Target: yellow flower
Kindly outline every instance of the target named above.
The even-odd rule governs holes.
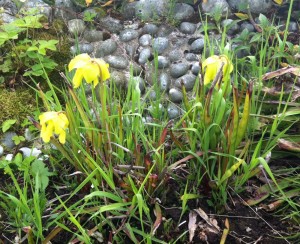
[[[110,74],[108,69],[109,65],[102,60],[103,59],[92,58],[87,54],[80,54],[71,60],[68,67],[69,71],[76,69],[76,71],[72,81],[73,83],[74,88],[75,88],[79,87],[81,83],[83,78],[84,78],[87,83],[92,83],[93,81],[94,87],[99,83],[99,78],[102,82],[110,78]]]
[[[85,0],[87,7],[92,3],[92,0]]]
[[[215,77],[222,63],[224,63],[223,70],[223,78],[222,80],[228,79],[228,75],[233,71],[233,66],[231,62],[226,55],[222,55],[218,56],[217,55],[213,55],[205,60],[202,65],[202,69],[204,69],[206,66],[206,69],[204,77],[204,85],[206,85],[210,83]]]
[[[39,117],[40,122],[41,126],[41,137],[45,143],[48,143],[53,135],[53,133],[59,136],[59,139],[60,143],[64,144],[66,140],[66,129],[68,128],[69,122],[66,116],[63,112],[57,112],[49,111],[51,112],[46,112],[41,114]]]

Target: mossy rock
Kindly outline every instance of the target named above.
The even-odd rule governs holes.
[[[31,115],[34,111],[36,107],[36,103],[34,93],[30,88],[26,89],[22,88],[18,89],[15,91],[11,91],[6,89],[0,88],[0,125],[5,121],[9,119],[16,119],[17,121],[15,125],[17,127],[14,129],[20,129],[21,123],[26,119],[28,115]]]

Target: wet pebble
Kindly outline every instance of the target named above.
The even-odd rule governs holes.
[[[190,49],[193,52],[198,54],[199,52],[200,54],[203,49],[205,44],[205,42],[203,38],[199,38],[192,42]]]
[[[195,24],[188,22],[182,22],[180,25],[180,31],[185,34],[193,34],[195,32],[196,28],[196,24]]]
[[[170,50],[169,57],[170,62],[175,62],[181,60],[182,60],[182,59],[184,55],[182,51],[183,50],[177,49],[175,49],[171,51]]]
[[[139,76],[135,76],[137,77],[133,77],[132,80],[135,84],[138,84],[139,89],[141,93],[144,93],[145,91],[145,82],[143,78]]]
[[[183,75],[188,71],[189,67],[189,65],[187,63],[183,62],[180,63],[172,64],[170,68],[170,74],[173,78],[177,78]]]
[[[127,69],[125,68],[129,67],[129,63],[127,59],[121,56],[114,56],[110,55],[106,57],[105,56],[105,61],[110,64],[111,67],[118,69]]]
[[[179,78],[175,81],[175,85],[177,88],[181,88],[181,84],[182,82],[185,87],[186,91],[191,91],[193,88],[195,84],[196,76],[192,74],[187,74]]]
[[[121,30],[122,32],[123,26],[120,20],[113,18],[109,16],[106,16],[100,20],[100,26],[108,31],[108,32],[113,33],[120,33]]]
[[[196,62],[192,64],[191,71],[194,75],[198,75],[200,71],[200,67],[199,62]]]
[[[232,35],[236,33],[238,30],[239,32],[240,27],[234,20],[230,19],[224,19],[221,23],[221,24],[224,30],[225,28],[226,30],[226,34]]]
[[[240,27],[242,27],[239,29],[244,30],[246,29],[250,32],[254,32],[255,30],[254,26],[250,23],[248,22],[243,22]]]
[[[86,30],[84,33],[84,39],[88,42],[93,42],[102,41],[103,39],[103,33],[101,31],[95,30]]]
[[[138,63],[140,64],[144,64],[148,61],[151,56],[151,49],[149,48],[146,48],[142,49],[142,50],[139,55]]]
[[[106,39],[108,40],[103,41],[99,46],[98,50],[96,51],[96,55],[95,55],[97,58],[106,56],[107,55],[111,54],[115,52],[117,48],[117,44],[114,40],[110,39]]]
[[[144,34],[148,34],[152,35],[152,36],[156,34],[159,28],[154,24],[145,24],[145,25],[142,30]]]
[[[2,135],[0,143],[2,146],[8,149],[13,149],[15,146],[15,142],[14,144],[13,137],[18,135],[14,132],[7,131],[9,132],[6,132]]]
[[[126,29],[122,31],[121,31],[119,35],[121,41],[123,42],[127,42],[132,40],[138,37],[138,31],[137,31],[133,29]]]
[[[149,34],[146,34],[142,35],[139,39],[139,44],[142,46],[148,46],[152,44],[152,36]]]
[[[186,20],[190,20],[193,16],[195,12],[192,6],[188,4],[184,3],[177,3],[175,4],[174,13],[174,19],[180,21]]]
[[[78,50],[79,52],[80,53],[87,53],[89,54],[93,52],[94,50],[94,48],[92,44],[88,43],[81,43],[77,45],[71,47],[70,50],[72,54],[77,54]]]
[[[118,89],[122,89],[126,87],[127,83],[127,79],[124,73],[125,72],[116,71],[118,70],[114,70],[110,73],[111,77],[111,79],[110,77],[111,82],[115,84],[115,85]]]
[[[73,19],[68,21],[68,29],[71,34],[75,36],[79,36],[84,32],[85,28],[85,24],[83,20],[81,19]]]
[[[170,103],[167,108],[167,111],[169,119],[174,119],[179,117],[180,115],[180,109],[175,104],[171,103]]]
[[[169,91],[169,97],[172,102],[176,103],[180,103],[182,101],[183,97],[183,95],[181,91],[175,88],[171,88]]]
[[[199,59],[199,58],[196,54],[192,53],[186,53],[185,55],[185,59],[188,61],[198,61]]]
[[[159,54],[161,54],[168,48],[169,44],[168,38],[162,37],[158,37],[153,40],[153,49]]]
[[[161,91],[166,92],[170,89],[169,88],[171,81],[170,77],[168,73],[163,72],[163,73],[160,74],[159,79],[159,86]]]
[[[31,156],[38,157],[42,152],[42,151],[36,148],[32,148],[32,149],[27,147],[23,147],[18,150],[21,151],[24,157],[25,158]]]
[[[158,56],[158,67],[159,69],[163,69],[169,67],[170,63],[168,59],[166,57],[162,56]]]

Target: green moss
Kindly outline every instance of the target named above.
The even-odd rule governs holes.
[[[0,91],[0,126],[5,120],[10,119],[16,119],[17,121],[16,126],[19,127],[24,120],[29,115],[34,111],[35,107],[35,101],[34,92],[30,90],[25,90],[19,89],[15,91],[10,91],[2,88]]]

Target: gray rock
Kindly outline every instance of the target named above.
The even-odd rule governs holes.
[[[12,16],[16,15],[18,13],[18,9],[15,2],[11,0],[0,0],[0,7],[1,7],[6,10],[5,11],[6,13]]]
[[[225,28],[226,30],[226,34],[232,35],[236,33],[240,28],[238,24],[231,19],[226,19],[222,21],[221,24],[224,30]]]
[[[170,103],[167,108],[167,111],[169,119],[174,119],[179,117],[180,115],[180,109],[175,104],[171,103]]]
[[[1,139],[0,142],[1,145],[8,149],[13,149],[15,146],[15,142],[14,144],[13,137],[18,135],[14,132],[10,132],[8,131],[3,134]]]
[[[273,5],[272,1],[270,0],[228,0],[228,4],[229,4],[231,8],[237,9],[239,10],[246,11],[248,4],[250,9],[251,12],[256,14],[263,13],[267,13],[272,9]]]
[[[32,141],[33,140],[35,136],[34,135],[29,129],[30,128],[26,128],[24,134],[24,138],[25,136],[26,141]]]
[[[159,54],[161,54],[168,48],[169,44],[168,38],[162,37],[158,37],[153,40],[153,49]]]
[[[195,62],[195,64],[194,62],[191,68],[191,72],[195,75],[198,75],[200,71],[200,67],[199,62]]]
[[[2,156],[4,152],[4,148],[0,145],[0,158]]]
[[[33,9],[33,8],[38,11],[34,14],[42,14],[48,17],[49,17],[51,11],[51,7],[46,3],[42,0],[28,0],[26,1],[25,1],[20,10],[21,12],[24,11],[28,12],[29,11]]]
[[[85,24],[83,20],[81,19],[73,19],[68,21],[68,29],[71,34],[75,36],[75,35],[79,36],[84,32],[85,28]]]
[[[123,26],[120,20],[113,18],[109,16],[106,16],[100,20],[100,26],[105,29],[109,32],[114,33],[120,33],[121,30],[122,32]]]
[[[123,42],[127,42],[132,40],[138,37],[138,31],[137,31],[133,29],[126,29],[122,31],[121,31],[119,35],[121,41]]]
[[[88,43],[79,43],[78,46],[72,46],[70,49],[70,50],[72,54],[76,54],[78,50],[79,52],[80,53],[87,53],[89,54],[93,52],[94,48],[92,44]],[[76,49],[78,48],[79,50]]]
[[[169,97],[171,101],[175,103],[179,103],[182,102],[183,96],[182,92],[179,90],[175,88],[171,88],[169,91]]]
[[[31,156],[38,157],[42,152],[42,151],[36,148],[32,148],[32,149],[27,147],[23,147],[18,150],[21,151],[24,157],[25,158]]]
[[[162,56],[158,56],[158,61],[157,59],[158,63],[158,67],[159,69],[163,69],[169,67],[170,63],[168,59],[166,57]]]
[[[168,73],[162,72],[164,73],[161,73],[158,80],[159,82],[159,86],[161,91],[163,92],[167,92],[169,89],[171,81],[170,77]]]
[[[193,34],[195,32],[196,28],[196,24],[195,24],[188,22],[182,22],[180,25],[180,31],[185,34]]]
[[[135,15],[141,19],[144,20],[152,20],[162,16],[166,16],[169,10],[170,5],[168,0],[140,0],[136,5],[136,10]]]
[[[10,23],[16,20],[17,18],[13,16],[12,15],[5,12],[4,13],[0,13],[0,18],[2,23]]]
[[[254,26],[250,23],[248,22],[244,22],[241,24],[241,28],[240,28],[242,31],[246,29],[250,32],[254,32],[255,30]]]
[[[127,86],[128,80],[125,75],[124,72],[116,71],[118,70],[113,70],[110,74],[111,76],[110,81],[115,84],[115,86],[119,89],[123,89]]]
[[[199,59],[199,58],[196,54],[192,53],[186,53],[185,55],[185,59],[188,61],[198,61]]]
[[[139,39],[139,44],[142,46],[148,46],[152,44],[152,36],[149,34],[146,34],[142,35]]]
[[[183,59],[184,55],[182,50],[180,49],[175,49],[169,52],[169,59],[171,62],[175,62]]]
[[[129,64],[128,60],[124,57],[120,56],[114,56],[110,55],[104,58],[107,63],[109,63],[110,66],[117,69],[124,69],[128,68]]]
[[[145,82],[143,78],[139,76],[135,76],[137,77],[133,77],[132,79],[135,83],[136,84],[138,83],[139,88],[141,93],[144,93],[145,91]]]
[[[160,37],[166,37],[170,35],[173,31],[175,28],[171,26],[167,25],[161,25],[158,30],[157,32],[157,36]]]
[[[140,53],[138,61],[139,64],[144,64],[148,61],[151,56],[151,49],[149,48],[144,48]]]
[[[225,16],[229,15],[230,11],[230,8],[226,0],[207,0],[207,2],[201,4],[203,12],[209,14],[213,16],[213,15],[222,14],[220,15]]]
[[[204,48],[205,42],[204,38],[199,38],[192,42],[190,49],[190,51],[198,54],[202,52],[203,48]]]
[[[131,3],[126,3],[123,8],[122,10],[122,14],[125,19],[130,20],[131,20],[136,17],[136,14],[137,2],[133,2]]]
[[[174,19],[180,21],[184,21],[189,20],[194,16],[195,12],[192,6],[188,4],[184,3],[177,3],[175,4],[174,13]]]
[[[188,71],[189,67],[189,65],[188,64],[184,62],[179,62],[181,63],[173,64],[171,65],[170,70],[170,74],[173,78],[177,78],[184,75]]]
[[[183,85],[185,86],[186,91],[191,91],[193,88],[195,84],[196,76],[192,74],[187,74],[177,79],[174,84],[177,88],[181,88],[181,84],[183,81]]]
[[[98,51],[97,49],[95,56],[98,58],[103,57],[107,55],[112,54],[116,51],[117,47],[117,43],[115,41],[111,39],[108,39],[104,41],[99,45]]]
[[[138,46],[139,45],[135,42],[134,41],[126,43],[125,47],[126,53],[131,59],[133,59],[137,52]]]
[[[76,9],[71,0],[55,0],[55,5],[56,9],[55,12],[55,16],[56,18],[60,18],[65,20],[69,20],[77,18],[76,17]],[[67,9],[68,11],[64,10]]]
[[[6,161],[12,161],[13,157],[13,154],[7,154],[5,158]]]
[[[148,34],[152,35],[152,36],[156,34],[159,28],[154,24],[150,24],[152,23],[148,24],[145,24],[145,25],[142,30],[142,31],[144,34]]]
[[[101,31],[95,30],[86,30],[84,33],[84,39],[88,42],[95,42],[102,41],[103,39],[103,33]]]

